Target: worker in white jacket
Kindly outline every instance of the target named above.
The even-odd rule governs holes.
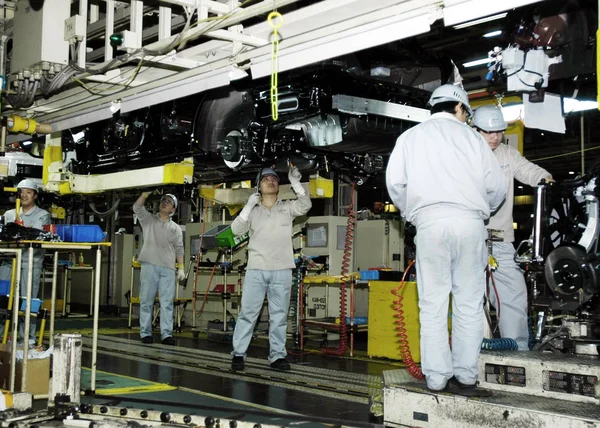
[[[416,225],[416,263],[421,329],[421,365],[429,389],[437,391],[457,386],[476,395],[489,393],[475,388],[478,374],[478,358],[483,337],[484,272],[486,264],[486,231],[484,223],[505,198],[506,188],[502,171],[483,138],[465,123],[472,111],[465,91],[453,85],[443,85],[434,91],[429,102],[432,114],[430,118],[399,136],[387,167],[386,178],[389,195],[405,219]],[[450,292],[452,296],[452,350],[448,338],[448,309]]]
[[[503,231],[503,242],[493,242],[492,251],[498,265],[497,270],[493,273],[496,290],[490,289],[489,294],[490,302],[496,309],[499,319],[500,335],[505,338],[512,338],[517,342],[519,350],[529,350],[529,332],[527,314],[527,291],[523,273],[514,260],[515,249],[513,245],[514,239],[513,221],[514,189],[514,179],[524,184],[535,186],[543,179],[549,182],[554,181],[549,173],[544,169],[530,162],[521,155],[518,150],[507,144],[502,143],[504,131],[508,128],[500,108],[490,105],[486,105],[475,110],[473,118],[473,125],[486,141],[492,150],[504,174],[507,191],[506,201],[490,219],[487,228]]]

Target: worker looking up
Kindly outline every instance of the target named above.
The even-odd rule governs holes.
[[[268,358],[271,367],[278,370],[289,370],[290,366],[286,358],[287,354],[286,349],[287,320],[292,282],[292,270],[295,266],[292,242],[292,224],[294,218],[306,214],[312,206],[311,201],[301,183],[301,174],[296,167],[291,167],[288,176],[291,185],[297,196],[297,200],[285,201],[278,199],[279,185],[279,177],[273,169],[264,167],[257,178],[258,192],[251,195],[242,211],[233,222],[231,227],[234,234],[239,236],[249,231],[248,260],[242,295],[241,308],[233,335],[232,370],[237,371],[244,370],[246,353],[266,295],[268,300],[270,352]]]
[[[157,292],[159,293],[161,339],[163,344],[175,345],[175,340],[172,336],[173,324],[173,309],[176,287],[176,279],[181,280],[185,277],[183,257],[184,253],[183,237],[181,227],[171,219],[177,207],[178,202],[176,197],[171,194],[164,194],[160,201],[159,210],[156,215],[151,215],[143,205],[151,192],[143,192],[133,205],[133,211],[137,216],[143,229],[143,243],[138,260],[141,264],[140,315],[140,335],[142,343],[148,344],[153,343],[152,330],[152,320],[154,304]],[[176,261],[178,269],[175,273]]]
[[[503,173],[482,137],[464,123],[472,113],[466,91],[453,85],[443,85],[432,93],[429,103],[432,115],[422,123],[401,134],[390,157],[386,173],[386,182],[389,195],[405,219],[416,226],[416,265],[421,327],[420,336],[422,370],[429,390],[438,391],[449,388],[465,395],[489,395],[488,391],[475,388],[478,374],[478,358],[483,337],[484,270],[486,265],[486,231],[484,222],[503,201],[506,193]],[[448,309],[450,292],[452,296],[452,350],[448,338]]]
[[[30,179],[24,179],[18,183],[17,188],[21,206],[19,213],[19,217],[22,226],[43,230],[43,226],[51,224],[51,217],[48,211],[38,207],[35,202],[38,197],[38,186],[36,182]],[[38,297],[41,273],[42,272],[45,250],[40,248],[34,248],[33,253],[32,286],[31,299]],[[25,248],[22,252],[22,260],[20,278],[20,297],[26,297],[26,292],[28,273],[29,252]],[[0,266],[0,279],[5,280],[10,280],[12,273],[12,260],[3,260]],[[16,222],[16,209],[10,209],[5,214],[5,223]],[[30,323],[29,344],[35,343],[36,322]],[[20,336],[23,337],[24,333],[23,323],[19,326]]]
[[[512,215],[514,202],[514,179],[531,186],[535,186],[543,179],[549,182],[554,181],[547,171],[524,158],[515,148],[502,142],[504,133],[508,125],[505,121],[501,110],[497,107],[490,105],[486,105],[475,110],[473,117],[473,125],[486,141],[493,152],[503,172],[507,193],[506,202],[491,216],[487,228],[503,231],[503,242],[493,242],[493,255],[497,262],[497,270],[493,272],[497,295],[493,290],[489,290],[490,303],[494,306],[499,314],[499,325],[501,336],[505,338],[512,338],[517,342],[519,350],[529,350],[529,334],[527,310],[527,291],[523,273],[514,260],[515,249],[513,245],[514,240],[513,219]]]

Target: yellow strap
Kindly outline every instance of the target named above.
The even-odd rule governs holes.
[[[270,94],[272,118],[274,121],[278,121],[278,58],[279,38],[278,29],[283,25],[283,19],[281,13],[274,11],[269,14],[267,19],[268,23],[273,29],[272,52],[272,64],[271,83]],[[277,22],[274,21],[278,18]]]

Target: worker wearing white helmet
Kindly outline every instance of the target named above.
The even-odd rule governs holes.
[[[175,340],[172,336],[173,324],[173,309],[176,287],[176,276],[179,281],[185,278],[183,234],[180,226],[171,219],[177,208],[178,204],[177,198],[171,194],[166,194],[161,197],[158,214],[154,215],[150,214],[143,205],[151,192],[144,192],[136,201],[132,207],[142,227],[143,233],[143,245],[137,260],[141,263],[140,316],[140,335],[142,343],[153,343],[152,328],[152,322],[154,303],[158,291],[160,306],[160,327],[162,344],[175,345]]]
[[[21,226],[43,230],[43,226],[51,223],[51,217],[48,211],[40,208],[35,203],[38,197],[38,186],[36,182],[30,179],[24,179],[18,183],[17,188],[21,206],[19,212],[19,218]],[[41,273],[42,272],[45,250],[36,247],[33,251],[32,288],[32,298],[38,298]],[[28,251],[23,251],[22,256],[21,281],[20,293],[21,297],[26,297],[26,287],[28,275],[28,269],[29,255]],[[7,280],[11,280],[12,268],[12,261],[3,260],[0,266],[0,279]],[[4,215],[5,219],[5,223],[16,222],[16,209],[10,209]],[[32,322],[30,326],[29,339],[29,343],[35,343],[36,323]],[[23,326],[21,322],[19,327],[21,336],[23,336]]]
[[[493,273],[496,290],[490,289],[489,293],[490,301],[499,315],[499,325],[501,336],[505,338],[511,338],[516,341],[520,350],[529,350],[529,334],[527,308],[527,291],[523,273],[514,260],[515,249],[513,245],[514,240],[513,219],[512,215],[514,202],[514,178],[525,185],[536,186],[543,178],[547,181],[553,181],[551,174],[544,169],[530,162],[521,155],[517,149],[503,142],[504,132],[508,125],[504,119],[502,112],[497,106],[486,105],[476,109],[473,116],[473,126],[483,137],[491,148],[503,171],[507,190],[506,202],[491,217],[487,226],[490,229],[503,231],[503,242],[493,242],[493,254],[498,264],[497,270]]]
[[[302,176],[297,167],[291,167],[287,176],[298,199],[287,201],[278,199],[279,185],[279,176],[272,168],[262,168],[257,177],[257,192],[250,196],[245,206],[231,225],[232,232],[237,236],[249,233],[248,260],[243,287],[241,309],[235,327],[232,343],[233,347],[231,368],[235,371],[244,370],[246,353],[253,335],[255,325],[264,304],[265,296],[268,300],[269,322],[269,340],[270,350],[268,358],[271,368],[278,370],[287,370],[291,368],[287,360],[286,343],[289,307],[292,282],[292,271],[295,267],[292,239],[293,218],[307,214],[312,205],[310,198],[300,181]]]
[[[478,358],[483,337],[483,309],[484,287],[482,280],[486,263],[486,231],[484,222],[503,201],[506,193],[503,173],[482,137],[465,123],[471,111],[467,94],[463,89],[452,85],[443,85],[434,91],[430,100],[431,116],[422,123],[401,134],[390,157],[386,173],[388,194],[404,218],[416,226],[416,265],[421,327],[421,365],[429,389],[434,391],[447,390],[465,395],[487,395],[490,393],[475,387],[478,375]],[[452,294],[452,349],[449,345],[447,314],[450,294]]]

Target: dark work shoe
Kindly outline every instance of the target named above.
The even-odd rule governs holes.
[[[169,345],[176,345],[176,342],[174,338],[170,336],[168,337],[167,337],[162,340],[162,344]]]
[[[449,380],[447,388],[449,392],[456,394],[468,397],[490,397],[493,395],[491,391],[477,387],[476,384],[472,385],[462,383],[454,377]]]
[[[242,371],[245,369],[245,365],[244,358],[240,356],[234,356],[232,360],[231,367],[232,371]]]
[[[291,367],[288,361],[284,358],[280,358],[270,364],[270,367],[277,370],[289,370],[292,368]]]
[[[452,386],[462,389],[474,389],[476,388],[476,384],[471,385],[460,382],[457,378],[453,376],[453,377],[449,379],[449,384]]]
[[[141,338],[141,342],[145,344],[152,344],[153,342],[153,337],[151,336],[146,336]]]

